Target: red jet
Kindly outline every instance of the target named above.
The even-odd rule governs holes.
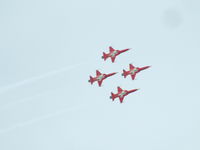
[[[125,79],[127,77],[125,76],[131,75],[132,80],[134,80],[137,73],[139,73],[141,71],[146,69],[150,67],[150,66],[141,67],[141,68],[133,66],[134,65],[130,64],[129,65],[130,70],[128,71],[123,70],[122,77],[123,75]]]
[[[127,91],[129,90],[122,90],[118,85],[117,90],[118,88],[118,93],[114,94],[111,92],[111,94],[110,98],[114,101],[114,99],[118,97],[120,101],[120,103],[122,103],[125,96],[126,96],[131,93],[136,91],[140,89],[135,89],[131,90]]]
[[[111,57],[111,60],[113,64],[117,55],[118,57],[118,55],[127,51],[131,49],[117,50],[116,50],[110,46],[109,49],[110,52],[107,54],[104,52],[103,53],[102,59],[104,59],[104,61],[109,57]]]
[[[96,70],[96,77],[94,77],[90,76],[90,79],[87,81],[90,82],[92,85],[93,83],[93,82],[97,81],[99,86],[100,87],[104,79],[106,79],[108,77],[112,76],[116,74],[116,72],[108,74],[103,74],[99,72],[101,71]]]

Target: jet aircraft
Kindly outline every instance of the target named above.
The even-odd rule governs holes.
[[[103,80],[107,78],[116,74],[117,72],[107,74],[103,74],[98,70],[96,70],[96,77],[94,77],[90,76],[90,79],[87,81],[90,82],[92,85],[93,83],[93,82],[97,81],[99,86],[99,88],[102,84]]]
[[[136,67],[131,64],[129,64],[129,68],[130,70],[129,71],[123,70],[122,77],[123,75],[125,79],[126,77],[126,76],[130,75],[133,81],[135,78],[137,73],[139,73],[141,71],[146,69],[150,67],[150,66],[141,67],[140,69],[140,67]]]
[[[125,90],[124,90],[118,86],[117,88],[118,92],[118,93],[115,94],[111,92],[110,100],[111,98],[114,102],[115,98],[119,98],[121,104],[123,101],[125,96],[126,96],[131,93],[136,91],[140,89]]]
[[[114,63],[116,56],[120,55],[120,54],[125,52],[131,49],[127,48],[129,49],[119,50],[117,50],[113,48],[110,46],[109,49],[109,53],[106,54],[104,51],[103,54],[102,59],[104,59],[104,61],[108,58],[110,57],[112,62],[113,63]]]

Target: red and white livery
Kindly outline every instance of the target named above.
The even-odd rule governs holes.
[[[122,77],[123,75],[125,79],[129,74],[131,76],[132,80],[134,80],[136,76],[136,74],[143,70],[144,70],[150,67],[150,66],[141,67],[140,69],[140,67],[136,67],[131,64],[129,64],[129,68],[130,70],[129,71],[123,70]]]
[[[103,74],[98,70],[96,70],[96,77],[94,77],[90,76],[90,79],[87,81],[90,82],[92,85],[96,80],[98,82],[99,88],[102,84],[103,80],[107,78],[116,74],[117,72],[107,74]]]
[[[118,92],[118,93],[115,94],[111,92],[110,100],[111,98],[114,102],[115,98],[119,98],[121,104],[123,101],[125,96],[127,96],[127,95],[136,91],[140,89],[125,90],[124,90],[118,86],[117,88]]]
[[[113,64],[116,58],[116,56],[120,55],[120,54],[125,52],[131,49],[127,48],[129,49],[120,50],[117,50],[113,48],[110,46],[109,48],[109,52],[107,55],[104,51],[103,54],[102,59],[104,59],[104,61],[108,58],[110,57],[112,62]]]

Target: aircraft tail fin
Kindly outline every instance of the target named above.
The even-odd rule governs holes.
[[[115,94],[111,92],[111,96],[110,97],[112,100],[113,102],[116,97],[116,95]]]
[[[90,82],[92,85],[94,81],[94,79],[91,75],[90,78],[88,82]]]
[[[122,77],[123,75],[125,79],[126,78],[128,74],[128,72],[124,70],[123,69]]]
[[[102,57],[104,60],[105,61],[108,57],[106,53],[104,52],[103,51],[103,56]]]

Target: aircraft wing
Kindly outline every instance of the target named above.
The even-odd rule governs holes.
[[[131,70],[135,68],[136,67],[131,64],[129,64],[130,71]]]
[[[112,62],[114,62],[116,57],[115,55],[115,57],[111,57]]]
[[[123,97],[119,97],[120,103],[122,103],[124,98],[124,95]]]
[[[111,52],[115,51],[115,49],[113,49],[110,45],[109,50]]]
[[[118,85],[117,90],[118,88],[118,92],[122,92],[123,91]]]
[[[135,74],[131,75],[132,80],[134,80],[136,76],[136,72]]]
[[[98,70],[96,70],[96,74],[97,76],[101,75],[100,71]]]
[[[104,80],[102,80],[98,81],[99,88],[102,84],[102,81]]]

